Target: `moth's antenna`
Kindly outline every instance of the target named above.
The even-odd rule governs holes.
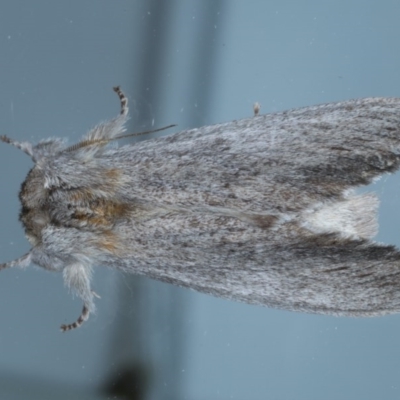
[[[134,137],[140,136],[157,132],[172,128],[173,127],[177,126],[177,124],[172,124],[167,126],[153,130],[145,131],[134,133],[126,134],[114,137],[108,141],[123,139],[123,138]]]
[[[102,139],[84,140],[76,144],[71,146],[63,151],[69,152],[77,150],[81,148],[93,145],[105,145],[112,141],[130,137],[135,137],[153,133],[165,130],[177,126],[176,124],[172,124],[167,126],[153,130],[127,134],[117,136],[113,138]]]

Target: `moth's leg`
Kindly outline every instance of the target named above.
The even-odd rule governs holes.
[[[81,314],[76,321],[70,324],[64,324],[60,327],[63,332],[80,327],[84,322],[88,320],[90,313],[94,311],[95,308],[93,300],[94,292],[92,292],[90,287],[91,273],[91,268],[92,267],[78,263],[65,267],[63,271],[64,282],[69,287],[83,300],[83,306]]]
[[[62,332],[64,332],[80,327],[89,317],[90,312],[87,306],[85,305],[84,305],[81,313],[77,320],[75,322],[68,324],[62,324],[60,328]]]
[[[17,267],[26,268],[31,262],[32,257],[31,252],[30,252],[15,260],[5,263],[0,264],[0,270],[13,267]]]
[[[261,106],[258,102],[255,102],[253,105],[253,112],[254,116],[258,116],[259,114],[259,113]]]
[[[21,142],[15,141],[7,136],[6,135],[2,135],[1,137],[0,135],[0,140],[17,148],[21,150],[30,156],[33,156],[33,147],[31,143],[27,142]]]
[[[128,100],[127,98],[121,90],[119,86],[117,86],[112,89],[117,93],[117,94],[119,97],[121,105],[121,109],[120,114],[124,116],[126,116],[127,115],[129,110],[128,107]]]

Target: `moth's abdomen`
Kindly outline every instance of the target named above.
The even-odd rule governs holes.
[[[342,238],[361,239],[371,239],[377,234],[378,230],[377,212],[379,204],[379,201],[376,195],[372,193],[360,195],[355,195],[352,193],[348,193],[341,200],[333,201],[312,205],[302,213],[301,222],[301,226],[316,234],[328,234],[333,233],[337,234]]]

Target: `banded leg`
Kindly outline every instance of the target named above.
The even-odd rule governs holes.
[[[65,332],[74,329],[79,328],[84,322],[88,320],[90,313],[90,312],[87,306],[85,304],[80,315],[76,321],[70,324],[62,324],[60,328],[62,332]]]
[[[113,88],[113,89],[117,94],[119,97],[121,105],[121,108],[120,115],[126,116],[127,115],[129,111],[128,104],[128,100],[127,98],[121,90],[119,86],[117,86]]]
[[[63,273],[64,281],[67,287],[71,288],[83,301],[83,306],[81,314],[76,321],[70,324],[65,324],[61,325],[61,331],[65,332],[79,327],[86,321],[88,320],[90,313],[95,311],[95,306],[93,300],[94,292],[92,292],[90,288],[91,272],[91,266],[80,263],[74,263],[64,268]]]

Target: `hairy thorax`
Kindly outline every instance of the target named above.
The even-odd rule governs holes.
[[[109,237],[115,225],[121,221],[132,217],[139,208],[133,204],[129,204],[112,197],[101,195],[105,191],[100,187],[71,187],[60,182],[57,186],[47,187],[45,173],[39,168],[35,166],[29,173],[21,188],[19,196],[22,206],[20,216],[20,220],[24,226],[27,238],[34,247],[42,242],[43,230],[50,225],[55,227],[70,228],[91,232],[95,232],[99,235],[103,234]]]

